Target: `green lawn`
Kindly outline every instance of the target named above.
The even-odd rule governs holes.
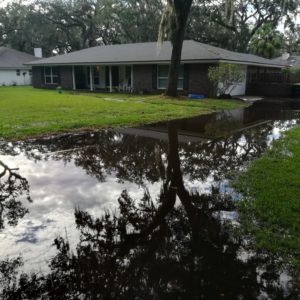
[[[214,99],[196,100],[188,100],[184,99],[176,100],[170,99],[160,96],[121,94],[111,94],[81,93],[65,92],[60,95],[57,91],[37,89],[29,87],[0,87],[0,138],[12,139],[83,129],[92,129],[104,127],[111,127],[139,125],[158,121],[189,117],[212,112],[218,110],[235,108],[244,106],[244,103],[233,100],[218,100]]]
[[[287,132],[283,138],[275,142],[270,150],[261,158],[253,162],[246,171],[239,175],[235,183],[235,187],[244,195],[244,199],[239,207],[240,212],[241,228],[252,240],[257,249],[263,251],[267,251],[283,258],[300,272],[300,126],[299,126]]]

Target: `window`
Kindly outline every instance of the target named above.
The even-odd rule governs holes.
[[[157,75],[158,73],[157,80],[157,85],[158,89],[166,89],[167,85],[169,69],[169,65],[158,65],[158,70]],[[177,84],[177,88],[180,90],[184,89],[183,88],[184,74],[184,69],[183,65],[180,65],[179,75]]]
[[[17,69],[16,71],[16,75],[19,76],[20,76],[20,69]]]
[[[29,70],[29,76],[32,76],[32,70]]]
[[[58,67],[46,67],[45,66],[44,71],[45,84],[59,84],[59,72]]]

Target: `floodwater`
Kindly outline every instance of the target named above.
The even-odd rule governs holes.
[[[276,258],[255,253],[248,248],[245,240],[235,238],[231,231],[231,225],[238,226],[235,204],[239,197],[230,186],[232,175],[265,152],[274,139],[278,139],[284,131],[300,123],[300,105],[295,102],[258,102],[248,108],[226,111],[206,116],[155,124],[143,127],[75,134],[21,142],[0,142],[0,243],[0,290],[4,299],[273,299],[298,299],[297,289],[287,271],[281,267]]]

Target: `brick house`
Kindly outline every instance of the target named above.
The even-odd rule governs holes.
[[[156,42],[144,43],[98,46],[29,63],[32,67],[32,85],[37,88],[54,88],[61,85],[64,89],[100,91],[110,91],[159,92],[165,89],[167,84],[168,71],[172,48],[170,42],[164,42],[160,48]],[[183,42],[182,61],[178,82],[178,89],[184,93],[200,93],[210,97],[212,93],[212,86],[208,79],[208,67],[221,62],[240,64],[246,74],[249,66],[259,68],[281,68],[282,66],[267,59],[253,55],[234,52],[189,40]],[[246,75],[245,81],[233,90],[232,95],[241,95],[245,93],[246,85]]]

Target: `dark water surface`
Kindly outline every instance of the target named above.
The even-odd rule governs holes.
[[[229,223],[236,224],[235,203],[239,198],[230,187],[230,177],[251,161],[262,155],[275,139],[280,137],[282,133],[300,122],[300,105],[294,102],[257,102],[252,107],[218,113],[205,116],[142,127],[62,136],[23,142],[0,142],[0,242],[0,282],[4,299],[229,299],[299,299],[292,279],[280,266],[277,259],[266,255],[259,255],[248,249],[246,241],[233,238]],[[18,269],[24,274],[20,277],[16,276]]]

